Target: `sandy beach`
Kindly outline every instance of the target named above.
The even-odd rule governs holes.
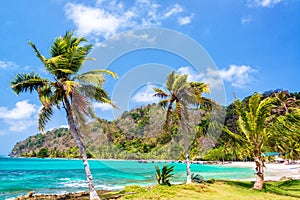
[[[279,181],[283,177],[295,179],[300,179],[300,164],[296,164],[274,163],[265,163],[266,168],[265,169],[265,180]],[[234,162],[226,164],[227,166],[240,167],[247,167],[255,169],[255,163],[253,162]],[[255,180],[253,179],[248,179],[251,180]]]

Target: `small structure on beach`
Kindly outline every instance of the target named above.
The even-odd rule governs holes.
[[[265,152],[267,153],[262,153],[261,156],[270,157],[270,156],[274,156],[275,157],[274,161],[277,163],[283,163],[285,160],[279,156],[282,154],[283,154],[285,153],[275,152]]]

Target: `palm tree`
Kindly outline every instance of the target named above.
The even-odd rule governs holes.
[[[166,87],[167,91],[157,88],[153,88],[155,92],[154,96],[160,97],[162,99],[159,103],[159,107],[160,106],[167,109],[164,127],[164,131],[169,135],[169,128],[172,117],[174,117],[177,124],[182,134],[183,134],[186,159],[186,167],[187,177],[186,182],[187,184],[191,183],[190,157],[189,154],[189,143],[187,137],[187,133],[190,129],[189,120],[189,115],[188,111],[191,104],[196,105],[204,105],[204,101],[205,103],[209,99],[201,98],[202,92],[209,92],[207,84],[201,83],[191,83],[187,81],[187,75],[179,75],[173,71],[169,74],[167,78]]]
[[[289,109],[289,110],[293,110],[288,112],[284,115],[279,116],[274,122],[272,128],[273,136],[272,134],[271,140],[273,143],[269,144],[276,147],[284,153],[286,158],[289,159],[293,160],[298,159],[300,158],[300,146],[299,142],[300,138],[300,108],[296,108],[294,107]],[[281,138],[280,140],[276,140],[276,138]]]
[[[83,66],[84,62],[89,59],[86,57],[94,45],[81,45],[87,39],[80,37],[75,37],[72,32],[67,32],[64,37],[60,37],[56,38],[50,49],[51,58],[45,58],[31,41],[29,44],[34,50],[37,56],[43,63],[46,71],[52,76],[52,80],[40,77],[38,74],[33,72],[28,74],[21,73],[17,74],[11,82],[12,88],[16,94],[24,92],[31,92],[36,91],[42,104],[42,107],[39,113],[39,117],[38,122],[40,131],[43,132],[46,124],[50,119],[53,113],[53,109],[57,108],[65,110],[70,132],[77,144],[80,150],[87,179],[90,192],[90,199],[99,199],[93,183],[91,172],[89,167],[85,148],[81,138],[83,128],[86,120],[95,117],[94,113],[88,100],[92,100],[110,104],[114,106],[110,100],[106,91],[102,87],[105,80],[104,74],[109,74],[116,78],[116,74],[107,70],[95,70],[80,74],[77,73]]]
[[[234,102],[237,113],[239,117],[237,122],[239,130],[238,134],[233,133],[226,127],[223,129],[239,142],[240,147],[249,155],[253,158],[256,164],[256,169],[257,175],[256,180],[254,185],[254,189],[262,189],[264,184],[264,164],[261,156],[263,152],[263,148],[268,142],[269,137],[272,134],[269,129],[272,123],[270,123],[275,116],[271,114],[271,110],[276,100],[274,98],[270,97],[261,100],[262,96],[258,92],[251,96],[247,106],[242,101],[238,100]]]

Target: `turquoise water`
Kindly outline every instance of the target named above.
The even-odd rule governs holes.
[[[0,157],[0,199],[7,199],[26,194],[33,190],[37,193],[53,193],[57,194],[69,192],[82,191],[87,190],[87,185],[85,179],[85,173],[83,169],[83,165],[81,160],[51,159],[25,158],[10,158]],[[154,165],[162,166],[166,163],[138,163],[134,161],[94,160],[89,161],[92,172],[95,185],[97,189],[106,189],[110,190],[119,189],[127,185],[137,184],[142,185],[150,185],[156,184]],[[206,179],[212,178],[219,179],[236,179],[253,178],[254,170],[247,168],[237,168],[211,165],[191,164],[192,173],[199,173]],[[185,181],[185,164],[179,163],[171,163],[175,168],[175,175],[171,182],[178,183]]]

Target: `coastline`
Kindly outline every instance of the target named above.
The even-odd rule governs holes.
[[[300,179],[300,164],[286,164],[282,163],[278,164],[272,163],[266,163],[265,174],[265,181],[278,181],[290,179]],[[85,191],[80,192],[72,192],[61,194],[45,194],[37,193],[35,194],[31,192],[33,198],[29,197],[30,193],[24,196],[21,196],[14,198],[18,200],[24,199],[22,200],[33,199],[62,199],[60,198],[67,199],[88,199],[89,194]],[[194,163],[193,165],[201,164],[208,165],[214,165],[221,166],[225,168],[227,167],[248,168],[255,169],[255,162],[231,162],[223,164],[209,164],[209,161],[208,164],[202,163]],[[172,161],[162,160],[147,160],[148,163],[155,162],[159,162],[172,163]],[[254,181],[256,178],[250,178],[248,179],[236,179],[236,181]],[[99,190],[100,193],[109,193],[113,191],[109,189],[107,190]],[[114,199],[121,196],[117,195],[112,195],[112,199]],[[92,159],[95,160],[112,160],[110,159]],[[153,186],[147,186],[144,188],[150,188]],[[115,192],[119,192],[122,190],[120,189]],[[138,159],[133,161],[138,162]],[[177,183],[172,183],[175,185]],[[233,180],[235,179],[230,179]]]
[[[300,181],[300,164],[294,164],[276,163],[265,163],[266,168],[265,169],[265,181],[279,181],[285,179],[299,179]],[[229,163],[223,165],[225,166],[238,167],[244,167],[251,168],[255,169],[255,162],[233,162]],[[254,178],[250,179],[242,179],[244,180],[253,181],[256,179]]]

